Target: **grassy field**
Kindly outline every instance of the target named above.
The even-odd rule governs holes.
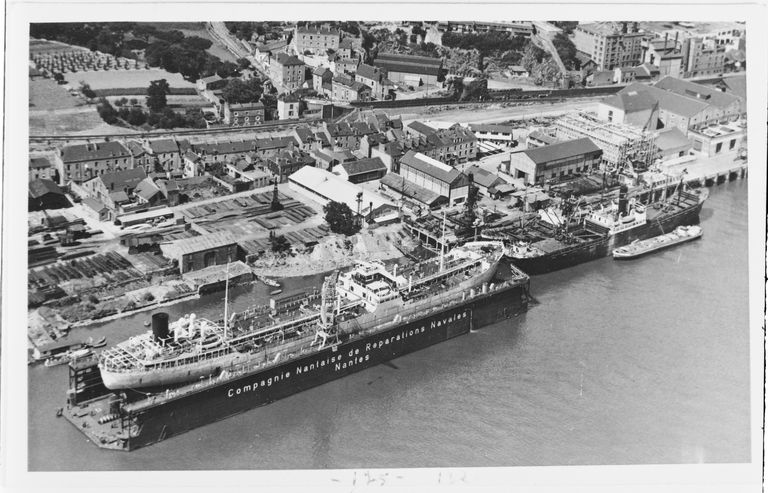
[[[30,111],[43,110],[56,110],[73,108],[82,104],[82,102],[78,97],[70,95],[63,87],[52,80],[48,79],[37,79],[29,81],[29,105]]]
[[[29,123],[29,129],[30,135],[51,135],[66,134],[76,132],[92,130],[104,124],[97,112],[95,106],[88,108],[83,108],[83,112],[65,113],[60,113],[52,112],[48,114],[30,114]]]
[[[89,84],[92,89],[148,87],[151,81],[161,79],[166,79],[171,87],[194,87],[194,83],[184,80],[180,74],[176,73],[175,74],[159,69],[152,69],[148,70],[122,70],[81,72],[66,74],[67,80],[76,87],[79,86],[81,81]]]

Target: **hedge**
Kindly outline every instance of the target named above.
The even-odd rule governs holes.
[[[134,88],[120,88],[98,89],[93,89],[97,97],[120,96],[145,96],[147,91],[147,87],[136,87]],[[196,89],[192,87],[176,88],[170,87],[170,95],[197,95]]]

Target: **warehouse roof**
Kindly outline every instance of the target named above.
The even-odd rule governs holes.
[[[737,97],[733,95],[725,93],[715,88],[668,76],[667,76],[655,83],[654,87],[671,92],[693,99],[700,100],[722,109],[727,107],[738,101]]]
[[[414,169],[439,180],[446,183],[452,184],[461,178],[462,173],[456,169],[432,158],[420,153],[415,152],[411,150],[406,153],[400,160],[401,168],[404,164]]]
[[[600,148],[596,145],[588,138],[581,138],[540,147],[523,151],[529,158],[537,164],[542,164],[574,156],[595,152],[602,152]]]
[[[166,243],[161,243],[160,245],[164,255],[170,258],[177,258],[183,255],[219,248],[238,243],[235,238],[230,232],[217,232],[193,237],[180,239]]]
[[[684,96],[671,91],[664,90],[660,88],[639,83],[633,83],[620,91],[619,94],[633,92],[644,93],[648,94],[658,101],[659,108],[681,116],[688,117],[694,116],[707,108],[708,104],[707,102]]]
[[[340,164],[344,169],[349,177],[351,176],[368,173],[374,171],[387,170],[386,166],[378,156],[373,158],[369,158],[357,160],[356,161],[344,162]]]
[[[421,187],[406,180],[397,174],[393,173],[388,173],[382,178],[380,183],[400,193],[405,196],[429,207],[433,207],[442,202],[447,202],[447,199],[436,192]]]
[[[362,208],[361,213],[366,214],[372,202],[374,210],[383,205],[392,205],[391,203],[379,195],[364,189],[328,171],[316,167],[305,166],[288,177],[290,181],[330,201],[346,203],[353,211],[357,211],[357,195],[362,192]]]
[[[647,92],[642,92],[631,90],[630,91],[618,93],[603,100],[602,103],[615,108],[623,110],[627,113],[647,110],[652,108],[658,104],[657,99]]]
[[[467,175],[472,174],[473,182],[482,187],[487,189],[498,184],[505,183],[504,180],[497,175],[487,171],[474,164],[473,166],[467,168],[465,172]]]

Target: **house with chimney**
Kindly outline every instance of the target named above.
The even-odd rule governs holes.
[[[161,169],[167,173],[176,174],[180,173],[181,169],[181,157],[179,147],[177,143],[174,139],[157,139],[155,140],[149,140],[146,145],[150,156],[154,163],[156,169]]]
[[[136,188],[147,176],[144,168],[137,168],[133,169],[128,169],[112,173],[107,173],[100,175],[82,183],[82,187],[90,197],[97,200],[105,205],[110,210],[110,219],[115,219],[120,212],[122,207],[134,201],[133,195]]]
[[[132,157],[130,152],[122,143],[115,141],[66,145],[59,149],[57,153],[57,166],[61,183],[67,183],[71,181],[79,184],[101,175],[130,168],[132,164]]]

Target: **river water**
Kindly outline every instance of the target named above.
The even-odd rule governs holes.
[[[747,222],[747,182],[742,180],[715,187],[701,214],[704,238],[635,261],[619,262],[607,258],[531,279],[532,293],[537,301],[524,315],[370,369],[130,453],[100,450],[64,419],[55,417],[54,409],[64,404],[67,381],[67,367],[32,367],[29,376],[29,470],[133,470],[333,468],[472,466],[515,466],[749,462],[750,454]],[[148,312],[104,324],[98,331],[112,343],[145,329]],[[222,293],[168,307],[172,319],[189,310],[210,318],[220,314]],[[233,289],[235,311],[267,297],[268,287],[258,285]],[[286,280],[286,291],[321,280],[317,277]],[[82,328],[73,335],[86,337],[97,332]]]

